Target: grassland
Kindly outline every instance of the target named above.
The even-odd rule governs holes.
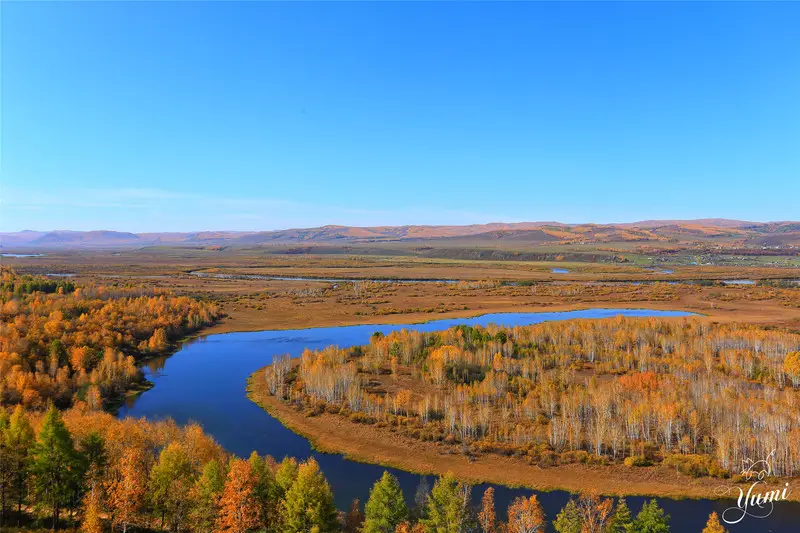
[[[276,255],[261,249],[219,250],[176,248],[151,248],[142,250],[51,252],[42,257],[3,258],[3,263],[23,273],[71,275],[76,281],[100,278],[128,286],[157,287],[217,301],[227,317],[205,333],[299,328],[356,324],[407,323],[496,312],[559,311],[591,307],[646,307],[656,309],[681,309],[706,315],[709,320],[751,322],[796,327],[800,326],[800,291],[743,285],[720,285],[722,280],[783,280],[800,278],[800,271],[794,268],[709,266],[647,267],[624,264],[443,259],[333,255]],[[372,283],[366,280],[450,280],[454,283]],[[275,280],[254,278],[259,276],[306,277],[310,280]],[[193,272],[228,275],[233,278],[199,277]],[[351,279],[353,282],[331,282],[318,279]],[[714,280],[717,284],[703,286],[697,280]],[[568,269],[566,274],[552,273],[555,267]]]

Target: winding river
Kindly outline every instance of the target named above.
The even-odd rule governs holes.
[[[349,461],[340,455],[314,452],[306,439],[293,433],[248,399],[245,394],[246,379],[254,371],[270,362],[274,356],[289,353],[296,357],[306,348],[321,348],[331,344],[343,347],[368,343],[370,337],[375,331],[388,332],[404,328],[432,331],[444,329],[458,324],[485,325],[492,323],[510,326],[576,318],[604,318],[618,315],[633,316],[687,316],[684,312],[635,309],[591,309],[579,311],[552,313],[516,313],[490,314],[468,319],[447,319],[412,325],[371,325],[220,334],[207,336],[187,343],[174,355],[149,362],[144,371],[155,386],[120,409],[120,416],[141,417],[156,419],[169,417],[182,424],[192,420],[198,422],[227,449],[241,456],[247,456],[253,450],[279,458],[290,455],[299,459],[315,456],[330,482],[340,509],[347,509],[354,498],[366,501],[370,488],[386,468],[380,466]],[[710,500],[681,500],[659,499],[659,503],[671,516],[672,532],[677,533],[701,532],[711,510],[720,513],[736,503]],[[733,533],[793,532],[800,530],[800,502],[778,502],[769,518],[762,519],[747,517],[738,524],[727,528]],[[553,519],[570,496],[566,491],[538,493],[549,521]],[[390,469],[399,480],[408,501],[412,503],[421,475]],[[498,510],[504,510],[510,501],[518,495],[531,494],[531,490],[494,486]],[[628,497],[627,502],[635,514],[646,498]],[[486,486],[480,485],[473,488],[473,499],[478,501]]]

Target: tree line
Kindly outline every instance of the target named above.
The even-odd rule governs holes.
[[[543,533],[549,523],[536,496],[518,497],[508,507],[504,521],[496,513],[493,488],[487,488],[478,507],[471,505],[471,488],[449,474],[439,477],[431,490],[422,482],[411,505],[407,504],[396,478],[386,471],[373,487],[363,510],[357,499],[347,513],[336,510],[331,489],[314,458],[301,462],[289,457],[279,462],[254,452],[247,460],[228,454],[196,425],[180,427],[169,421],[119,420],[81,405],[62,413],[53,406],[45,412],[27,412],[20,404],[10,413],[0,408],[0,526],[65,528],[74,527],[86,533],[149,531],[242,533],[253,532],[276,533]],[[557,533],[669,533],[669,517],[651,500],[633,517],[623,498],[615,502],[591,492],[573,497],[551,522]],[[723,531],[714,513],[704,533],[718,533]]]
[[[63,280],[54,281],[40,276],[20,276],[7,268],[0,271],[0,405],[21,404],[30,408],[43,408],[49,400],[61,407],[69,406],[77,399],[98,407],[107,401],[119,398],[126,390],[144,380],[136,365],[137,361],[148,355],[163,353],[171,349],[175,341],[216,321],[222,315],[215,304],[165,292],[115,285],[77,284]]]
[[[269,392],[310,413],[326,411],[343,415],[355,422],[381,424],[418,439],[450,443],[470,454],[493,453],[521,456],[543,466],[572,462],[621,463],[639,467],[661,461],[691,475],[725,476],[737,473],[744,457],[766,457],[775,449],[772,465],[775,475],[792,476],[800,469],[800,395],[800,335],[789,331],[741,324],[715,324],[693,319],[618,318],[602,320],[570,320],[515,328],[458,326],[442,332],[424,333],[408,330],[373,336],[369,345],[348,349],[305,350],[296,369],[282,358],[265,371]]]

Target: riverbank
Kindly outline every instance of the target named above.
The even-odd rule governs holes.
[[[466,318],[495,313],[567,312],[599,307],[613,309],[647,308],[662,311],[687,311],[697,314],[699,319],[714,322],[735,322],[800,328],[800,308],[783,305],[779,302],[759,300],[708,300],[706,291],[680,294],[673,301],[657,301],[641,298],[615,300],[611,297],[591,299],[572,303],[526,302],[526,299],[513,296],[486,294],[486,299],[476,301],[475,297],[463,303],[462,309],[425,312],[412,310],[384,315],[365,315],[345,305],[337,305],[333,299],[301,308],[289,301],[284,302],[273,300],[267,310],[232,309],[228,311],[229,316],[203,331],[203,335],[268,330],[284,330],[361,325],[382,325],[402,323],[415,324],[450,318]]]
[[[665,466],[629,467],[622,465],[593,466],[578,464],[543,467],[532,465],[522,459],[489,454],[470,457],[455,452],[451,446],[412,439],[396,433],[389,428],[352,422],[336,414],[323,413],[315,416],[308,416],[267,393],[263,367],[249,377],[246,396],[295,433],[309,440],[314,449],[323,453],[342,454],[349,460],[385,466],[425,475],[438,475],[451,472],[462,480],[473,484],[489,483],[515,487],[525,487],[540,491],[563,490],[574,492],[592,489],[609,496],[642,496],[678,499],[718,499],[717,486],[735,487],[733,480],[713,478],[692,478]],[[789,495],[788,500],[800,501],[800,493]],[[770,486],[781,487],[786,480],[776,480]],[[732,490],[730,496],[738,495],[738,490]],[[740,485],[746,493],[749,486]]]

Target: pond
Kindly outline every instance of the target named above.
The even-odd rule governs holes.
[[[569,273],[569,270],[564,268],[553,268],[552,271],[552,273],[560,274],[564,274]]]
[[[245,381],[251,373],[272,361],[273,357],[288,353],[296,357],[306,348],[321,348],[332,344],[344,347],[368,343],[371,335],[377,331],[386,333],[404,328],[432,331],[445,329],[458,324],[485,325],[492,323],[503,325],[527,325],[545,321],[579,318],[606,318],[616,316],[686,316],[690,313],[636,309],[590,309],[580,311],[553,313],[518,313],[490,314],[468,319],[448,319],[413,325],[367,325],[211,335],[186,344],[176,354],[153,361],[145,368],[146,375],[156,385],[120,410],[120,416],[145,417],[152,419],[170,417],[179,423],[197,421],[227,449],[241,456],[247,456],[253,450],[279,458],[289,455],[301,459],[314,456],[330,482],[340,509],[347,509],[354,497],[365,503],[372,485],[386,469],[381,466],[352,462],[340,455],[315,453],[306,439],[291,432],[245,396]],[[659,499],[659,503],[671,516],[673,533],[701,532],[711,511],[721,512],[734,503],[705,500],[681,500]],[[798,531],[792,523],[800,523],[800,503],[779,502],[769,518],[762,520],[748,518],[728,529],[733,533],[779,532]],[[537,493],[549,520],[553,520],[570,496],[563,491]],[[503,515],[508,504],[515,496],[532,494],[531,490],[495,486],[498,512]],[[412,501],[421,476],[388,468],[398,478],[408,502]],[[633,512],[638,512],[646,498],[630,497],[626,499]],[[473,488],[473,500],[478,501],[487,485],[480,485]],[[428,477],[429,486],[435,480]]]
[[[18,258],[41,257],[45,254],[38,253],[0,253],[0,257]]]

